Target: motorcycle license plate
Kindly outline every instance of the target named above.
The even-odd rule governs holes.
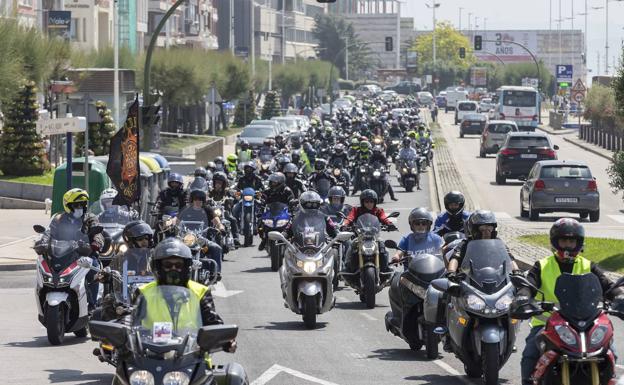
[[[572,197],[556,197],[555,200],[556,203],[578,203],[578,198]]]

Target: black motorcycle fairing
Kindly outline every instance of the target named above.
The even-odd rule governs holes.
[[[591,321],[595,319],[601,311],[599,305],[603,298],[603,292],[598,277],[594,274],[590,273],[579,275],[575,275],[564,273],[557,278],[555,289],[555,294],[559,301],[559,313],[567,320],[582,330],[594,324]]]

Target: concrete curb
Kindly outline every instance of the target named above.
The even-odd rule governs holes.
[[[18,271],[31,270],[35,270],[36,268],[36,264],[34,263],[22,263],[20,264],[0,264],[0,271]]]
[[[557,130],[543,126],[538,126],[537,129],[538,129],[552,135],[556,135],[556,136],[569,134],[572,133],[577,133],[579,129],[567,129]]]
[[[606,155],[599,150],[595,149],[590,146],[584,144],[575,139],[571,138],[564,137],[563,139],[568,142],[577,146],[583,149],[592,153],[608,160],[612,160],[612,157]]]

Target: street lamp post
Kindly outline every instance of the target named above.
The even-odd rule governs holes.
[[[441,3],[435,3],[435,0],[432,0],[432,5],[426,4],[428,8],[432,9],[433,20],[432,31],[432,42],[433,48],[432,46],[433,54],[433,69],[435,72],[436,62],[436,20],[435,9],[439,7],[440,7]]]
[[[461,28],[462,14],[462,10],[464,9],[463,7],[459,7],[459,18],[458,29],[461,33]]]

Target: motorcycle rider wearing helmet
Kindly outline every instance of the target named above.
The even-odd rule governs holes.
[[[228,175],[235,173],[238,169],[238,157],[237,155],[232,153],[227,156],[227,162],[225,166]]]
[[[407,137],[402,140],[402,146],[397,157],[399,164],[410,161],[416,161],[417,170],[419,173],[421,172],[420,167],[420,162],[418,162],[418,152],[412,147],[410,138]],[[420,182],[420,178],[417,178],[417,189],[421,191]]]
[[[451,191],[444,196],[444,204],[446,212],[439,214],[434,225],[434,232],[443,237],[447,233],[457,231],[464,232],[464,224],[470,216],[470,212],[464,210],[465,198],[462,192],[456,191]]]
[[[250,161],[254,158],[254,153],[248,141],[243,139],[240,143],[239,145],[240,147],[236,154],[238,157],[238,163],[243,164]]]
[[[277,150],[281,150],[284,149],[288,150],[287,142],[286,141],[283,135],[279,134],[275,136],[275,146]]]
[[[392,263],[397,263],[407,253],[410,258],[420,254],[440,255],[444,240],[438,235],[431,231],[433,220],[433,214],[424,207],[419,207],[411,210],[408,220],[411,231],[410,233],[402,237],[398,245],[399,249],[392,259]],[[404,268],[407,269],[408,263],[404,263]]]
[[[309,176],[308,180],[309,186],[316,186],[318,182],[323,179],[329,180],[331,186],[336,186],[337,182],[336,178],[331,174],[329,170],[327,170],[327,160],[320,158],[316,158],[314,165],[315,171]]]
[[[224,156],[218,156],[214,159],[215,167],[215,171],[221,171],[226,173],[226,176],[228,173],[225,165],[225,161],[223,157]]]
[[[269,176],[268,180],[269,184],[268,190],[261,193],[261,201],[265,207],[274,202],[279,202],[289,206],[291,201],[295,199],[294,195],[291,189],[286,186],[286,178],[282,172],[278,172]],[[260,251],[264,250],[267,240],[267,234],[265,234],[264,227],[262,221],[259,221],[258,232],[261,238],[261,242],[258,247]]]
[[[214,161],[209,161],[206,166],[206,171],[212,174],[217,171],[216,169],[216,165]]]
[[[156,280],[139,288],[137,297],[134,302],[142,319],[153,322],[157,320],[172,319],[171,314],[161,314],[165,312],[170,311],[162,296],[159,286],[179,286],[188,288],[191,294],[196,297],[191,303],[199,303],[202,322],[201,326],[218,325],[223,324],[221,317],[216,313],[213,299],[210,288],[190,279],[191,275],[192,256],[191,251],[182,241],[176,238],[168,238],[157,245],[149,264]],[[180,320],[193,318],[191,314],[187,314],[184,305],[175,318]],[[236,349],[236,342],[232,339],[224,350],[233,353]],[[152,325],[143,325],[150,330]]]
[[[213,227],[222,232],[226,229],[221,222],[220,218],[215,215],[214,211],[210,206],[206,205],[206,192],[202,189],[197,189],[190,192],[190,205],[181,211],[177,217],[177,222],[178,224],[183,221],[199,221],[204,223],[205,228],[209,227]],[[208,240],[206,240],[207,257],[215,261],[218,267],[218,274],[220,277],[223,254],[222,248],[215,242]]]
[[[208,198],[216,202],[221,202],[222,200],[225,209],[223,213],[225,219],[227,219],[230,223],[230,227],[234,242],[238,248],[240,244],[238,226],[238,220],[232,216],[231,211],[233,208],[233,198],[229,195],[228,186],[229,181],[224,173],[218,172],[213,175],[212,181],[213,187],[208,194]]]
[[[305,191],[299,199],[299,204],[301,208],[297,213],[291,222],[284,231],[285,237],[290,240],[295,236],[292,227],[292,225],[295,221],[298,215],[316,215],[324,217],[326,225],[326,233],[332,238],[336,237],[338,232],[336,226],[329,216],[325,216],[321,211],[322,200],[318,193],[314,191]]]
[[[351,139],[349,148],[348,153],[349,158],[353,158],[352,159],[356,158],[356,157],[359,152],[359,141],[357,137]]]
[[[255,173],[256,169],[256,163],[251,161],[244,164],[243,169],[243,176],[239,177],[238,181],[236,185],[236,189],[241,191],[248,187],[252,188],[256,191],[259,191],[263,189],[263,182],[262,178]]]
[[[298,168],[294,163],[289,163],[284,166],[283,171],[285,175],[286,179],[286,186],[290,188],[294,195],[297,199],[303,192],[307,191],[306,186],[305,188],[304,182],[297,178],[298,174]]]
[[[353,169],[351,174],[354,175],[353,191],[351,195],[354,195],[360,190],[361,186],[360,187],[362,177],[359,166],[369,163],[371,156],[371,152],[372,146],[369,141],[365,139],[360,141],[359,151],[352,165]]]
[[[64,212],[55,214],[50,223],[49,228],[35,244],[34,249],[38,254],[43,254],[47,252],[51,240],[79,241],[84,243],[84,247],[80,247],[78,251],[81,256],[80,260],[90,263],[92,266],[99,267],[98,252],[102,251],[105,241],[104,237],[102,233],[92,234],[88,232],[94,227],[99,225],[98,218],[93,214],[87,211],[89,199],[88,191],[78,188],[74,188],[67,191],[63,196],[63,206]],[[96,273],[94,270],[90,270],[85,279],[87,287],[87,298],[89,310],[93,309],[96,303],[99,286],[95,279]]]
[[[342,212],[345,216],[348,215],[352,208],[352,206],[344,203],[346,197],[346,193],[341,186],[334,186],[330,188],[328,195],[328,203],[323,203],[321,209],[324,214],[333,217],[338,217],[338,212]]]
[[[194,171],[194,177],[201,177],[207,180],[207,174],[208,174],[207,170],[203,167],[197,167]]]
[[[580,254],[583,250],[585,235],[584,228],[577,220],[569,218],[563,218],[556,221],[552,226],[549,233],[551,248],[554,250],[553,254],[537,261],[529,271],[526,278],[532,285],[544,293],[544,300],[557,304],[558,300],[554,292],[556,280],[563,273],[578,275],[591,273],[597,276],[605,294],[613,285],[613,281],[607,276],[602,268]],[[545,325],[551,313],[544,313],[530,320],[531,329],[526,339],[526,345],[522,354],[521,365],[522,384],[534,384],[530,378],[541,355],[536,340]],[[537,292],[531,288],[521,287],[511,306],[512,311],[525,306],[531,306]],[[619,310],[624,310],[624,288],[618,287],[608,293],[606,299],[613,301],[612,308]],[[540,300],[543,295],[539,294]]]
[[[373,149],[372,155],[370,159],[370,164],[377,164],[381,165],[384,169],[388,169],[388,162],[382,147],[377,144]],[[388,173],[384,173],[384,178],[386,179],[388,188],[388,192],[390,196],[392,201],[399,201],[395,196],[392,186],[388,179]]]
[[[397,121],[393,121],[389,130],[388,131],[388,136],[392,138],[401,138],[403,135],[403,133],[400,128]]]
[[[273,139],[269,138],[268,138],[263,141],[263,144],[258,151],[258,157],[265,156],[270,156],[272,157],[276,155],[277,151],[277,149],[275,148]]]
[[[341,143],[337,143],[334,147],[334,153],[330,156],[328,164],[333,167],[348,168],[349,163],[348,159],[348,155],[344,152],[344,145]]]
[[[166,208],[174,208],[175,211],[179,213],[187,204],[187,192],[182,188],[183,184],[183,180],[182,175],[175,173],[169,174],[168,183],[168,187],[161,191],[158,196],[156,205],[158,213],[158,219],[161,220]]]
[[[117,190],[113,188],[109,188],[102,191],[100,195],[99,202],[101,211],[98,215],[98,221],[105,223],[116,223],[125,224],[138,217],[138,212],[130,207],[125,208],[119,205],[113,203],[118,194]]]

